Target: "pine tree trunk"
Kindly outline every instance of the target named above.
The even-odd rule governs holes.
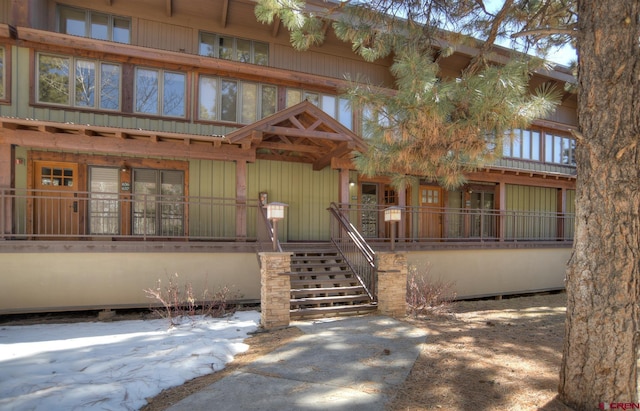
[[[560,398],[575,409],[597,409],[599,403],[639,403],[638,369],[640,336],[640,49],[640,2],[636,0],[578,0],[579,27],[578,44],[579,65],[578,90],[579,139],[576,154],[577,165],[576,228],[573,253],[567,272],[567,318],[559,390]]]

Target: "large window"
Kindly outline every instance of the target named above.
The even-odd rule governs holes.
[[[202,75],[199,79],[199,91],[198,118],[202,120],[235,122],[247,124],[275,113],[276,107],[277,90],[275,86]]]
[[[516,129],[506,133],[503,148],[503,153],[504,157],[528,160],[549,163],[567,165],[575,165],[575,140],[569,137],[556,135],[548,132],[544,132],[529,130]]]
[[[184,227],[184,175],[183,171],[144,169],[133,169],[133,193],[134,197],[133,214],[133,235],[170,236],[185,236]]]
[[[267,43],[260,42],[215,34],[211,33],[201,32],[199,44],[199,54],[205,56],[261,65],[268,65],[269,61],[269,47]]]
[[[120,110],[121,68],[119,64],[69,57],[44,54],[39,54],[37,58],[37,102],[48,103],[111,110]]]
[[[59,32],[67,34],[93,38],[95,39],[112,41],[129,44],[130,40],[131,26],[130,19],[92,11],[64,6],[59,6],[58,13],[59,17],[58,22],[58,28]]]
[[[333,95],[322,94],[303,90],[288,88],[286,95],[286,104],[288,108],[299,103],[304,100],[306,100],[317,106],[332,117],[338,120],[341,124],[350,129],[353,129],[353,119],[351,105],[347,99],[337,97]]]
[[[146,68],[137,68],[135,78],[135,111],[139,113],[168,116],[177,117],[186,117],[186,112],[185,102],[186,100],[186,76],[184,73]]]

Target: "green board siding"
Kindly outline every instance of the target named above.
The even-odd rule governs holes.
[[[257,198],[260,192],[268,192],[268,202],[279,202],[288,204],[284,220],[278,224],[280,241],[326,241],[330,238],[329,225],[330,221],[327,209],[332,201],[336,202],[338,198],[338,184],[339,176],[337,171],[326,168],[320,171],[313,171],[312,166],[308,164],[260,160],[255,163],[248,165],[248,177],[247,186],[249,198]]]
[[[506,185],[506,206],[505,237],[509,239],[536,239],[543,240],[556,238],[558,229],[556,215],[557,209],[558,193],[557,189],[540,187],[516,185]]]
[[[565,218],[564,223],[564,234],[565,238],[573,238],[575,233],[575,217],[573,217],[575,214],[575,210],[576,190],[566,190],[566,214],[572,214],[573,218]]]
[[[191,201],[191,205],[189,209],[189,227],[191,236],[198,236],[220,238],[233,238],[236,234],[236,205],[234,200],[236,196],[235,182],[236,178],[236,168],[234,162],[211,161],[205,160],[192,160],[189,164],[189,194]]]

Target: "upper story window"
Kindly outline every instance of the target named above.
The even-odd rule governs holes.
[[[555,135],[546,132],[545,137],[545,162],[569,165],[576,165],[575,154],[575,145],[576,147],[575,139],[563,136]]]
[[[112,41],[129,44],[131,40],[131,22],[128,18],[87,10],[63,6],[59,6],[58,13],[59,17],[58,24],[58,31],[67,34],[93,38],[95,39]]]
[[[41,103],[68,105],[78,107],[96,108],[108,110],[119,110],[121,104],[120,100],[121,80],[121,68],[118,64],[78,58],[45,54],[37,54],[37,81],[36,100]]]
[[[135,72],[135,112],[147,114],[159,115],[177,117],[186,117],[186,73],[139,67]]]
[[[205,56],[261,65],[269,65],[269,45],[266,43],[205,32],[200,32],[199,47],[199,54]]]
[[[537,131],[516,129],[506,133],[503,149],[503,155],[507,157],[518,158],[535,161],[541,161],[541,150],[542,144],[541,137],[541,133]]]
[[[271,85],[248,82],[210,76],[200,76],[198,88],[199,95],[198,100],[198,116],[199,120],[224,121],[248,124],[275,113],[276,109],[277,88]]]
[[[6,89],[5,82],[7,77],[6,72],[6,59],[5,48],[0,46],[0,100],[3,100],[7,98],[6,93]]]
[[[343,125],[352,130],[353,128],[353,119],[351,105],[347,99],[336,97],[338,96],[317,93],[296,89],[288,88],[286,95],[286,106],[290,107],[299,103],[305,99],[320,108]]]
[[[515,129],[507,133],[504,140],[503,153],[505,157],[565,165],[575,165],[575,140],[568,137],[555,135],[551,133],[529,130]]]

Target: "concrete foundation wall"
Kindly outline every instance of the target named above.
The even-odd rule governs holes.
[[[0,253],[0,314],[133,307],[147,307],[156,300],[148,299],[143,289],[157,287],[157,281],[161,279],[161,287],[166,287],[171,277],[182,288],[187,282],[193,286],[195,298],[201,298],[204,288],[214,292],[224,285],[239,291],[241,300],[260,301],[260,271],[256,253],[186,252],[50,252],[8,252]],[[433,279],[453,284],[459,298],[522,293],[564,288],[565,267],[571,252],[570,248],[550,248],[546,249],[460,250],[443,250],[406,253],[410,273],[412,266]]]
[[[410,272],[413,266],[423,275],[427,275],[433,280],[445,283],[453,283],[458,298],[480,297],[485,296],[515,294],[565,288],[565,268],[571,253],[571,248],[537,248],[533,249],[460,250],[445,250],[414,252],[409,252],[407,256]]]
[[[214,292],[225,286],[241,292],[240,300],[260,300],[260,279],[258,263],[255,253],[50,253],[0,253],[0,314],[51,311],[132,307],[147,307],[156,300],[148,299],[143,289],[156,288],[159,279],[163,288],[167,286],[170,278],[182,289],[189,283],[193,286],[195,299],[200,299],[205,289]]]

